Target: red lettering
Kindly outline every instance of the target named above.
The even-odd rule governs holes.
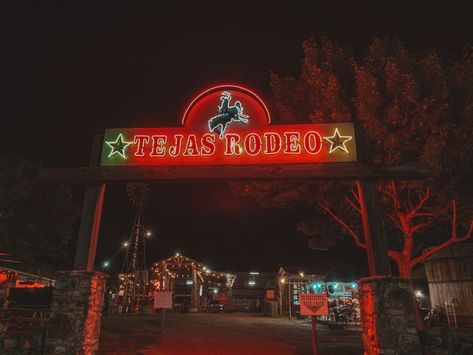
[[[204,156],[210,156],[214,154],[216,150],[215,143],[215,135],[211,133],[207,133],[202,136],[201,141],[202,148],[201,149],[201,155]]]
[[[318,154],[320,151],[322,147],[322,138],[318,132],[314,131],[308,131],[304,136],[304,147],[306,151],[310,154]]]
[[[149,144],[150,137],[148,136],[150,135],[135,135],[134,138],[134,144],[137,145],[135,156],[144,156],[144,149],[145,145]]]
[[[239,145],[240,140],[240,136],[237,134],[233,134],[229,133],[225,135],[226,148],[225,149],[225,155],[239,155],[242,153],[241,148]]]
[[[167,142],[167,136],[165,135],[152,135],[152,150],[150,154],[151,157],[164,157],[166,153],[166,149],[165,145]]]
[[[249,133],[245,138],[244,144],[246,152],[250,155],[256,155],[260,153],[262,145],[262,141],[260,136],[258,134],[254,133]]]
[[[177,134],[175,135],[174,136],[174,145],[171,145],[169,148],[169,154],[171,157],[175,157],[179,156],[182,142],[183,136],[184,135]]]
[[[183,154],[185,156],[198,156],[200,155],[199,152],[196,135],[192,134],[190,134],[187,139],[187,143]]]
[[[264,134],[265,140],[265,146],[266,146],[265,150],[265,154],[269,155],[276,154],[281,150],[282,140],[281,136],[277,133],[269,132]]]
[[[300,138],[300,133],[298,132],[286,132],[284,133],[285,139],[285,146],[284,153],[287,154],[300,154],[301,152],[301,147],[299,142]]]

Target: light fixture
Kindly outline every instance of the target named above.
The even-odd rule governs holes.
[[[147,231],[146,234],[147,237],[149,237],[153,234],[149,231]]]
[[[305,273],[301,272],[298,274],[302,277],[304,277],[304,274]]]
[[[423,297],[423,295],[421,291],[419,290],[418,289],[415,293],[415,296],[421,298]]]
[[[103,267],[108,268],[110,264],[111,263],[107,260],[103,262]]]
[[[284,284],[286,280],[284,279],[286,278],[282,278],[281,277],[280,282]]]
[[[126,240],[123,244],[123,247],[127,248],[129,245],[129,244]]]

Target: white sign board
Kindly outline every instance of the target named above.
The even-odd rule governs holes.
[[[165,309],[173,309],[172,291],[156,291],[154,294],[154,309],[164,308]]]
[[[328,302],[326,293],[322,293],[318,294],[300,294],[300,315],[306,315],[317,316],[328,315]]]

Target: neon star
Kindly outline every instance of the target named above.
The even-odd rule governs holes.
[[[333,136],[326,137],[322,137],[326,140],[331,144],[330,148],[329,153],[331,153],[338,149],[342,150],[346,153],[348,153],[348,149],[347,149],[345,144],[349,141],[352,140],[352,136],[341,136],[337,128],[336,127]]]
[[[105,141],[106,144],[112,149],[109,155],[108,154],[108,158],[110,158],[116,154],[120,155],[122,158],[126,159],[125,151],[129,145],[133,143],[134,142],[127,142],[123,140],[123,135],[120,133],[117,137],[115,141]]]

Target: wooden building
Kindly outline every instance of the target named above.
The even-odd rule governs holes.
[[[431,256],[424,264],[428,282],[431,306],[441,313],[453,312],[460,318],[458,323],[468,323],[464,325],[473,325],[473,243],[462,243],[452,245]]]
[[[232,300],[231,302],[233,311],[238,312],[262,312],[263,303],[267,301],[266,290],[275,290],[275,285],[276,273],[245,272],[235,272],[236,278],[232,290]]]
[[[220,308],[231,306],[231,296],[232,288],[235,278],[234,274],[211,270],[202,263],[177,253],[176,255],[153,263],[151,270],[150,281],[150,294],[156,291],[169,290],[173,291],[173,301],[175,309],[185,311],[195,312],[212,310],[213,305],[221,306]]]

